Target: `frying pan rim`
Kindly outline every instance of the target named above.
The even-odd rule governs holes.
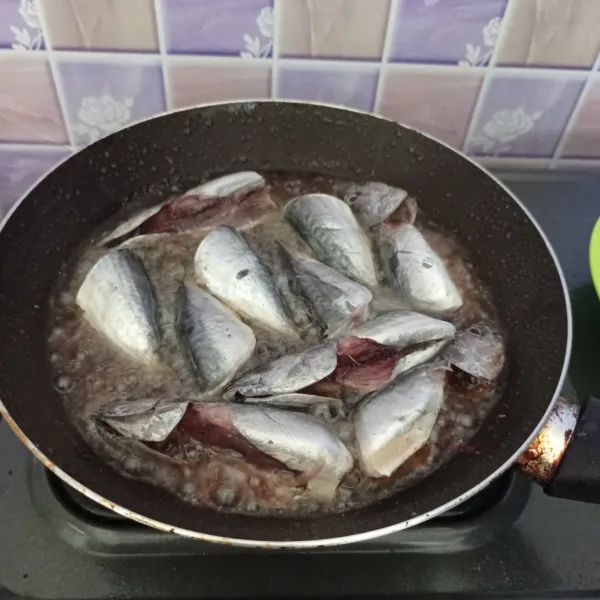
[[[516,203],[536,229],[552,258],[560,280],[566,309],[567,330],[564,361],[554,394],[545,413],[528,437],[515,453],[489,476],[456,498],[430,511],[393,525],[365,532],[325,539],[292,541],[274,541],[231,538],[198,532],[170,525],[141,515],[114,503],[86,487],[55,464],[29,439],[12,418],[0,398],[0,413],[17,436],[39,461],[63,481],[85,496],[124,517],[156,529],[207,542],[251,548],[288,549],[300,549],[315,548],[356,543],[395,533],[420,524],[451,509],[472,497],[509,469],[532,443],[551,414],[566,378],[572,349],[572,314],[570,297],[565,277],[553,247],[534,217],[518,198],[494,175],[467,155],[434,136],[409,126],[373,113],[353,108],[320,102],[280,99],[250,99],[224,102],[207,103],[171,110],[168,114],[217,106],[280,103],[319,106],[361,114],[390,123],[399,124],[445,147],[469,162],[491,179]],[[37,185],[69,159],[70,154],[36,180],[10,209],[0,223],[0,234],[11,216]],[[129,123],[126,129],[141,123],[162,117],[166,112]]]

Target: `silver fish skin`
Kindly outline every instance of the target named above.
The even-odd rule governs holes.
[[[443,404],[445,387],[445,372],[438,364],[414,370],[403,377],[395,380],[385,388],[367,397],[357,408],[352,416],[358,446],[360,461],[366,473],[373,478],[389,476],[428,441],[438,414]]]
[[[179,400],[169,399],[143,398],[134,400],[119,400],[106,405],[99,411],[98,418],[107,424],[115,431],[128,438],[146,442],[160,442],[165,440],[180,422],[188,406],[188,402]]]
[[[406,222],[413,223],[416,216],[416,202],[408,200],[408,193],[400,188],[396,188],[380,182],[369,182],[364,184],[354,184],[348,188],[344,196],[344,200],[352,209],[360,223],[367,229],[374,229],[389,217],[403,204],[410,204]]]
[[[165,203],[163,202],[140,211],[116,227],[112,232],[101,238],[99,245],[104,246],[127,235],[135,230],[150,218],[156,214],[161,210]]]
[[[185,192],[182,196],[195,195],[223,198],[238,192],[258,190],[266,186],[266,181],[257,172],[247,171],[226,175],[199,185]],[[127,235],[132,232],[161,210],[165,202],[160,203],[145,209],[134,215],[118,226],[109,234],[100,239],[100,245],[106,245]]]
[[[180,334],[188,351],[198,378],[204,390],[213,390],[228,383],[243,364],[250,358],[255,348],[256,340],[252,329],[241,321],[232,311],[215,298],[197,286],[183,285],[180,291],[180,309],[179,322]]]
[[[437,340],[450,340],[454,335],[457,329],[451,323],[416,312],[407,310],[396,310],[381,315],[359,326],[353,328],[347,335],[362,338],[367,338],[384,345],[388,345],[402,348],[415,344]]]
[[[394,368],[394,377],[430,360],[439,354],[452,338],[456,332],[456,328],[450,323],[410,310],[395,310],[381,315],[351,330],[347,335],[362,338],[366,338],[383,345],[404,348],[418,344],[430,344],[413,351],[399,360]]]
[[[449,340],[441,340],[443,341],[433,342],[424,348],[412,352],[399,360],[394,368],[393,376],[395,377],[412,369],[417,366],[427,362],[434,358],[449,344]]]
[[[247,405],[262,405],[275,407],[285,409],[296,409],[305,411],[313,415],[323,419],[334,419],[342,413],[344,408],[344,403],[339,399],[309,394],[299,393],[289,393],[280,395],[254,398],[250,397],[244,398],[242,402],[237,402]]]
[[[187,191],[184,195],[201,195],[215,197],[226,197],[239,192],[248,192],[260,189],[265,187],[266,183],[263,177],[257,173],[252,171],[245,171],[226,175],[199,185]]]
[[[350,330],[346,335],[341,337],[341,342],[351,337],[371,340],[385,346],[392,346],[396,348],[408,348],[418,343],[418,348],[413,348],[411,352],[399,359],[394,368],[393,378],[436,357],[450,341],[456,332],[456,328],[450,323],[409,310],[395,310],[378,316],[371,320]]]
[[[437,314],[454,311],[462,306],[462,298],[440,257],[435,252],[415,226],[408,224],[383,228],[380,239],[380,252],[383,263],[389,277],[399,290],[403,300],[414,310]]]
[[[323,379],[333,372],[337,364],[336,347],[334,343],[317,346],[301,352],[287,355],[278,358],[255,370],[246,373],[232,383],[223,393],[224,399],[231,399],[238,395],[249,397],[271,396],[296,392],[309,386]]]
[[[477,323],[466,330],[460,331],[442,355],[443,360],[450,364],[475,377],[491,381],[496,380],[502,371],[505,361],[504,343],[502,337],[487,325],[482,323]]]
[[[269,270],[256,255],[240,232],[230,227],[218,227],[212,231],[203,239],[198,248],[194,259],[196,274],[215,296],[249,319],[253,319],[278,332],[293,337],[298,337],[295,328],[290,318],[288,309],[284,302]]]
[[[284,464],[290,469],[304,473],[308,479],[307,486],[313,497],[322,501],[332,500],[342,479],[353,466],[353,458],[348,450],[330,427],[316,417],[296,412],[291,412],[263,406],[249,406],[230,404],[233,425],[254,447]]]
[[[362,323],[368,318],[373,295],[368,289],[346,277],[334,269],[318,261],[302,256],[293,254],[284,249],[284,256],[294,276],[294,282],[300,289],[301,293],[308,301],[317,317],[325,327],[327,337],[335,336],[347,330],[352,326]]]
[[[378,283],[375,265],[369,241],[357,222],[350,208],[341,200],[328,194],[309,194],[292,199],[285,208],[284,216],[311,248],[318,259],[351,279],[369,287],[374,287]]]
[[[365,339],[370,339],[380,344],[402,348],[409,347],[418,344],[429,344],[413,351],[398,360],[393,373],[395,377],[413,368],[434,358],[449,342],[457,331],[451,323],[412,311],[404,310],[397,310],[380,315],[374,319],[352,329],[347,335]]]
[[[293,408],[308,408],[312,406],[332,403],[342,403],[339,400],[323,396],[300,393],[290,393],[264,397],[249,397],[244,399],[243,404],[256,404],[267,405],[282,408],[288,407]]]
[[[99,259],[88,273],[77,294],[76,300],[89,323],[129,356],[143,363],[149,364],[159,362],[159,346],[161,338],[158,322],[158,306],[153,288],[141,259],[130,249],[117,249],[109,252]]]

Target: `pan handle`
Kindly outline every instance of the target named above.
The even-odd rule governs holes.
[[[600,504],[600,400],[592,397],[583,406],[560,396],[547,422],[528,450],[521,456],[518,462],[521,470],[541,484],[548,495],[591,503]]]

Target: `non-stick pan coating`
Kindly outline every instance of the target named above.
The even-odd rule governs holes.
[[[474,164],[436,141],[389,121],[351,111],[300,103],[261,102],[209,106],[182,111],[149,120],[107,137],[71,157],[34,188],[16,210],[0,234],[0,399],[8,412],[32,442],[62,470],[101,496],[140,515],[191,531],[237,539],[281,541],[328,539],[370,532],[423,516],[464,494],[500,470],[521,449],[545,415],[559,385],[569,344],[568,308],[560,273],[539,231],[512,196]],[[376,180],[407,188],[431,218],[457,234],[469,251],[482,279],[491,286],[509,339],[508,358],[510,367],[506,393],[478,433],[468,453],[462,453],[418,485],[376,505],[339,516],[311,519],[281,519],[223,515],[189,506],[163,490],[120,476],[94,456],[67,420],[59,394],[53,389],[46,345],[49,295],[58,271],[74,258],[74,252],[100,223],[139,196],[166,197],[173,189],[184,190],[216,174],[246,170],[303,170],[360,180]]]

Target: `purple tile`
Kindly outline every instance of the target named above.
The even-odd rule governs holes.
[[[132,122],[155,115],[165,110],[164,90],[160,62],[155,59],[124,57],[111,60],[80,60],[62,57],[59,53],[58,66],[66,103],[67,120],[77,144],[84,145],[95,141],[126,126]]]
[[[19,50],[37,50],[45,48],[35,0],[0,0],[0,47],[4,47],[13,48]]]
[[[282,62],[278,72],[278,87],[277,94],[279,98],[314,101],[341,105],[367,111],[372,111],[378,78],[378,72],[377,68],[349,69],[298,67],[291,67]]]
[[[271,56],[274,32],[273,0],[164,0],[163,16],[165,23],[167,52],[174,53],[228,55],[238,55],[248,58],[265,58]]]
[[[405,0],[400,3],[390,56],[391,61],[449,63],[464,66],[484,66],[488,64],[499,33],[503,13],[508,0]]]
[[[557,73],[531,74],[506,74],[496,70],[487,86],[478,116],[467,142],[468,151],[477,155],[548,157],[552,156],[583,87],[585,75],[575,73],[566,77]]]
[[[71,153],[67,148],[25,148],[17,146],[0,146],[0,221],[10,208],[27,190],[41,176]]]

